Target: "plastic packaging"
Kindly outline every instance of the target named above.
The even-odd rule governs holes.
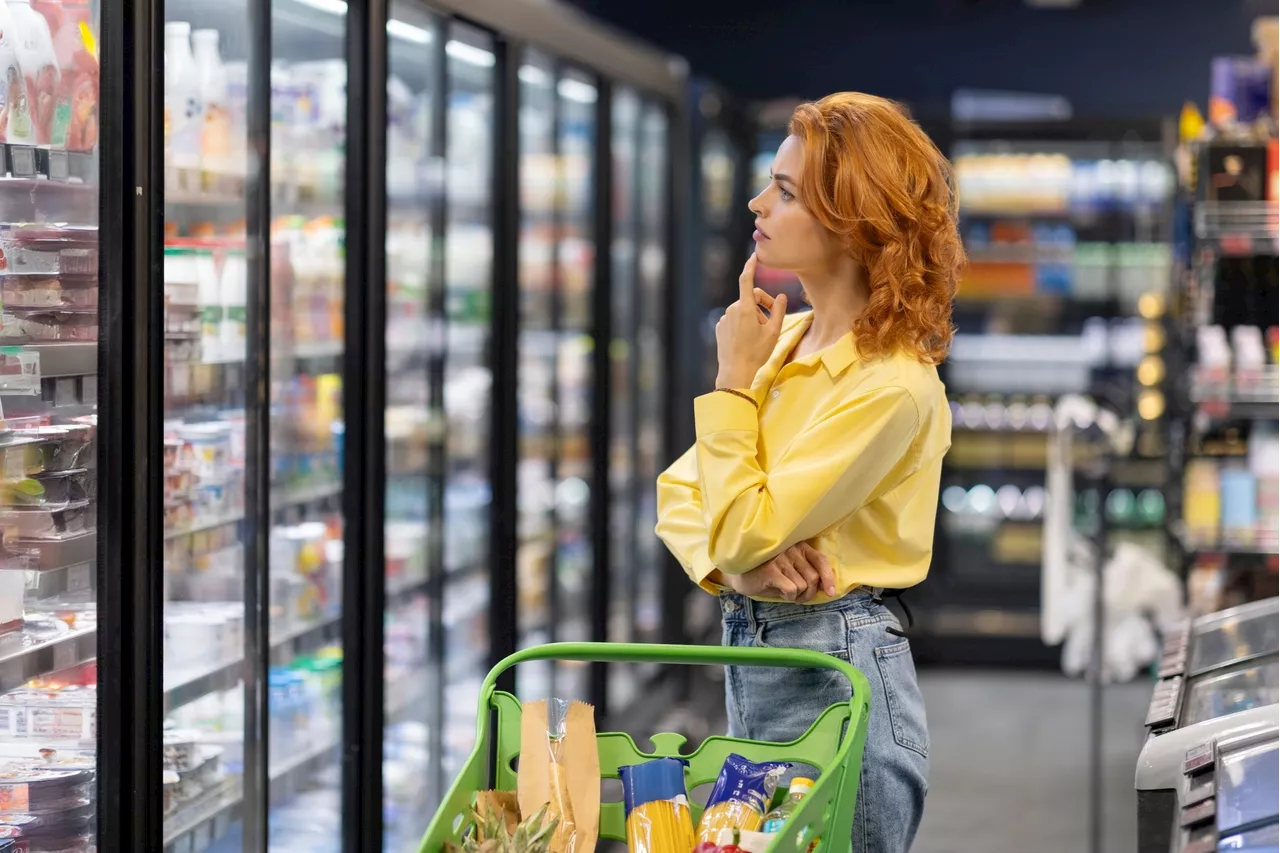
[[[759,830],[766,811],[782,775],[791,765],[787,763],[754,763],[737,754],[730,754],[724,764],[708,800],[707,807],[698,826],[697,842],[702,843],[716,840],[723,829]]]
[[[694,848],[695,838],[685,779],[686,760],[673,758],[662,758],[636,765],[620,767],[619,772],[623,785],[628,850],[632,853],[687,853]]]
[[[549,846],[551,853],[590,853],[595,847],[599,829],[600,789],[600,771],[593,708],[583,702],[554,699],[523,704],[521,721],[521,748],[518,778],[518,796],[521,814],[532,815],[545,806],[547,819],[556,821],[556,828]]]

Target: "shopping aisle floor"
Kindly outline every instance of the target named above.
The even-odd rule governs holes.
[[[919,676],[931,727],[930,793],[923,823],[912,853],[977,853],[981,851],[1033,851],[1037,853],[1082,853],[1088,849],[1088,692],[1086,684],[1047,672],[947,670],[923,670]],[[1131,684],[1109,686],[1104,695],[1105,853],[1131,853],[1136,847],[1136,798],[1132,783],[1152,684],[1141,679]],[[704,683],[707,693],[697,697],[697,710],[679,709],[666,721],[669,729],[686,733],[693,742],[724,730],[723,704],[716,692],[722,688]]]
[[[925,818],[912,853],[963,853],[1026,850],[1038,853],[1079,853],[1088,849],[1088,686],[1050,673],[943,671],[922,671],[921,684],[929,716],[931,743],[930,791]],[[1136,848],[1136,798],[1132,783],[1151,684],[1141,679],[1132,684],[1108,686],[1104,695],[1104,764],[1105,781],[1104,850],[1108,853],[1128,853]]]

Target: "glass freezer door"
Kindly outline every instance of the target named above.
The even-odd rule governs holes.
[[[560,180],[563,192],[556,252],[556,280],[559,306],[556,372],[557,454],[554,502],[557,535],[554,562],[554,621],[557,641],[585,641],[590,639],[592,556],[590,509],[593,489],[591,464],[592,428],[593,345],[592,300],[596,243],[594,228],[594,166],[596,85],[587,75],[565,70],[557,80],[557,143]],[[557,697],[588,700],[588,668],[584,663],[558,663],[555,685]]]
[[[165,727],[163,760],[165,777],[164,850],[177,852],[211,844],[214,850],[242,850],[241,821],[245,806],[245,753],[262,745],[246,741],[245,678],[265,675],[245,662],[245,632],[253,629],[246,615],[246,589],[251,581],[246,563],[246,481],[255,476],[246,459],[246,308],[250,295],[246,235],[249,192],[258,178],[256,158],[249,159],[248,69],[254,42],[244,4],[209,5],[191,0],[170,0],[165,4],[164,87],[167,122],[164,155],[164,553],[163,670]]]
[[[20,813],[37,812],[64,839],[66,849],[89,853],[96,833],[97,591],[97,484],[99,245],[98,222],[99,153],[97,127],[98,79],[95,41],[99,22],[87,0],[58,3],[0,2],[0,28],[9,47],[21,42],[20,52],[0,50],[10,96],[0,110],[0,285],[4,291],[0,327],[0,581],[0,824],[22,820]],[[58,61],[53,40],[76,62],[74,71]]]
[[[341,831],[342,647],[343,528],[342,473],[345,261],[344,191],[347,69],[345,58],[346,16],[337,4],[321,8],[294,0],[272,0],[271,110],[270,335],[269,547],[270,615],[267,711],[269,788],[266,801],[269,850],[328,845]]]
[[[453,779],[475,743],[475,708],[489,661],[490,550],[489,517],[491,500],[489,431],[493,378],[489,360],[494,241],[493,228],[493,161],[496,73],[493,37],[485,31],[452,21],[446,45],[446,131],[444,269],[446,467],[443,518],[445,581],[443,601],[445,722],[443,756],[444,778]]]
[[[531,49],[524,52],[518,72],[519,85],[520,226],[518,248],[519,331],[517,376],[518,446],[517,490],[518,535],[516,577],[518,608],[517,644],[520,648],[547,643],[551,639],[552,589],[551,580],[555,538],[556,348],[554,288],[558,169],[555,152],[555,68],[551,58]],[[517,693],[523,697],[552,696],[552,664],[538,661],[517,667]]]
[[[611,430],[609,456],[610,546],[611,597],[607,639],[611,642],[635,641],[636,559],[637,536],[636,519],[642,484],[636,474],[638,459],[636,393],[637,368],[636,347],[636,314],[638,298],[640,99],[632,89],[617,87],[613,93],[611,141],[613,200],[611,339],[609,344]],[[636,693],[635,670],[631,665],[617,664],[610,666],[608,708],[628,708]]]
[[[637,549],[635,611],[636,636],[641,643],[661,641],[662,617],[662,544],[653,533],[657,521],[656,480],[664,465],[663,436],[670,369],[665,359],[667,330],[663,312],[668,300],[668,228],[669,218],[668,179],[670,140],[668,118],[664,106],[651,102],[644,105],[641,122],[639,173],[639,247],[637,313],[637,371],[638,511],[635,516]]]
[[[441,139],[435,113],[443,96],[437,60],[442,33],[437,21],[416,2],[397,0],[391,4],[387,27],[388,61],[387,102],[386,364],[385,625],[383,778],[384,800],[383,850],[402,851],[416,848],[440,795],[430,760],[440,725],[440,661],[431,645],[433,572],[440,570],[441,525],[439,500],[443,492],[443,352],[440,346],[442,290],[439,235],[443,229],[440,185]]]

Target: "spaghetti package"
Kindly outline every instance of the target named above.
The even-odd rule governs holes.
[[[754,763],[737,754],[730,754],[723,765],[698,826],[697,842],[716,842],[724,829],[758,831],[782,776],[791,765],[787,763]]]
[[[660,758],[637,765],[618,768],[624,789],[628,853],[691,853],[695,845],[694,832],[685,779],[686,760],[673,758]]]
[[[554,699],[527,703],[522,706],[520,759],[517,782],[519,810],[522,815],[533,815],[546,806],[548,820],[556,820],[556,829],[550,844],[550,853],[593,853],[598,838],[600,799],[600,770],[593,708],[585,703]]]

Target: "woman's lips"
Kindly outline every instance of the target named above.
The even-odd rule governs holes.
[[[757,228],[753,233],[753,240],[758,243],[769,239],[767,235],[766,235]]]

